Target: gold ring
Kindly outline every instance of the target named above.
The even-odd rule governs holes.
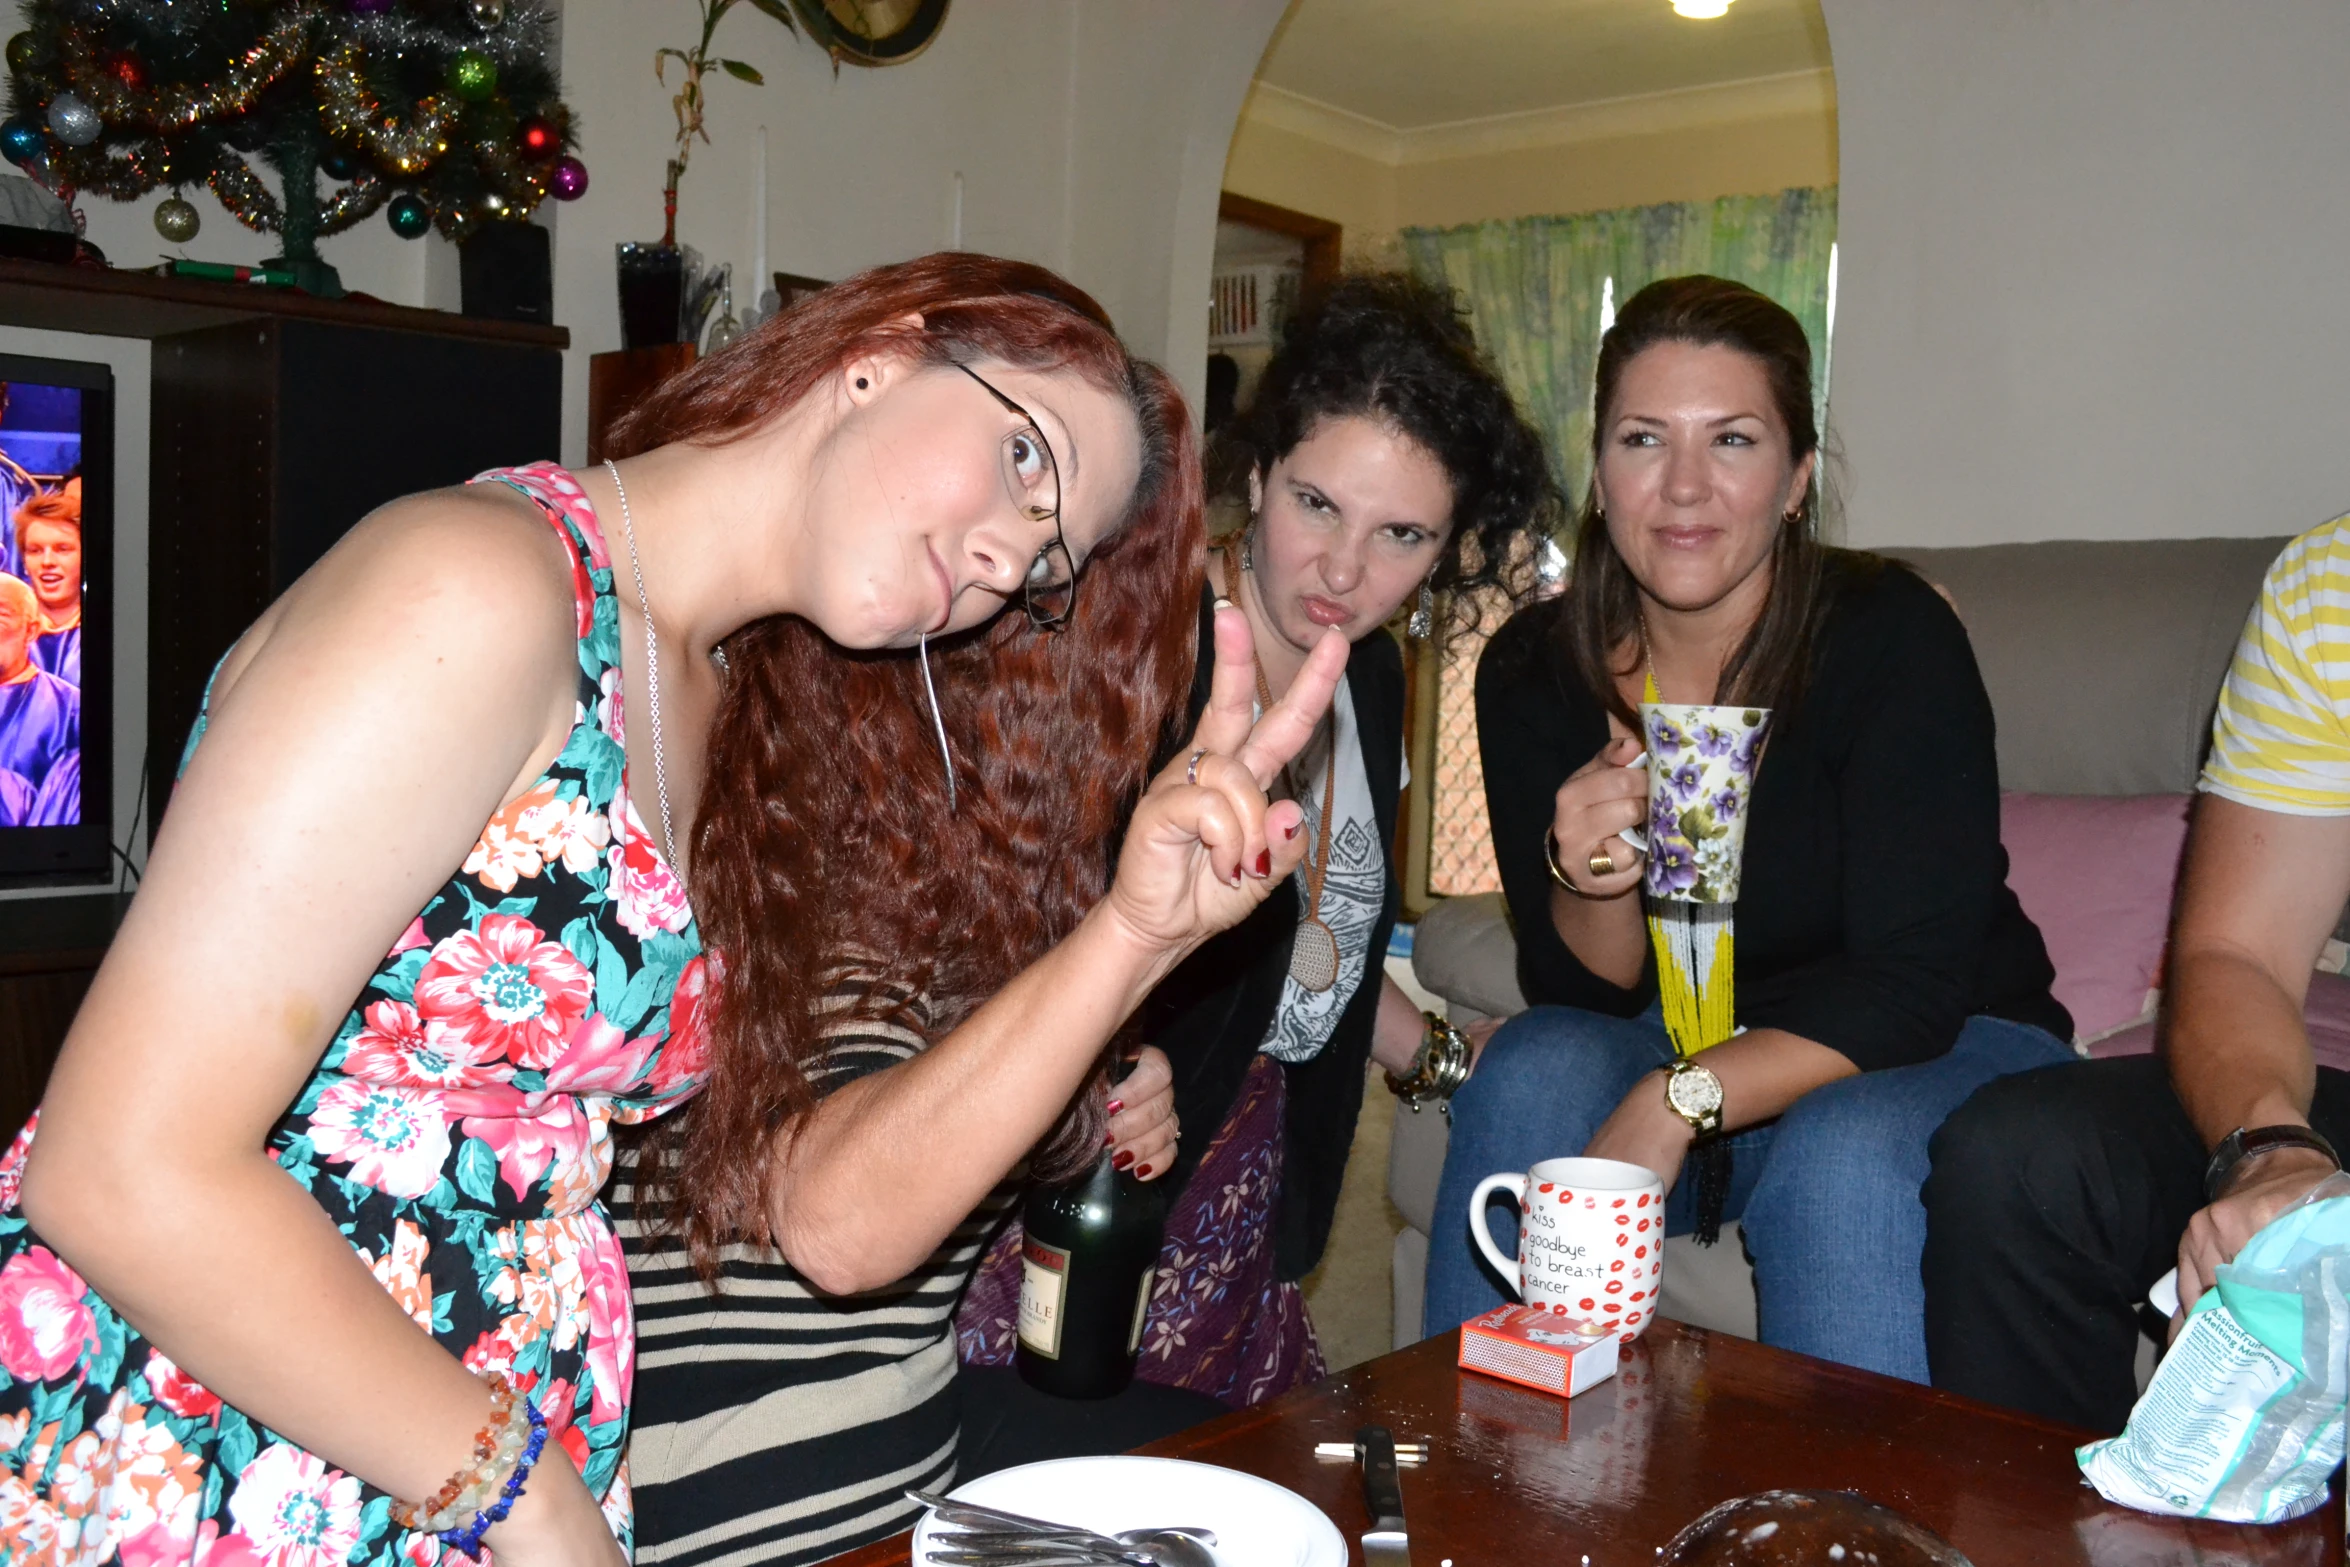
[[[1616,869],[1613,859],[1604,848],[1594,852],[1586,863],[1592,874],[1597,877],[1604,877],[1612,875]]]

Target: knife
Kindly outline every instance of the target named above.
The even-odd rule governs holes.
[[[1360,1539],[1368,1567],[1411,1567],[1394,1440],[1388,1427],[1373,1425],[1358,1429],[1356,1441],[1362,1475],[1365,1504],[1372,1526]]]

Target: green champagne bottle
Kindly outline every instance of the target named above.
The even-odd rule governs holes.
[[[1071,1399],[1103,1399],[1124,1390],[1133,1377],[1160,1252],[1167,1200],[1159,1183],[1145,1183],[1114,1167],[1107,1149],[1090,1173],[1064,1186],[1033,1190],[1023,1206],[1023,1273],[1015,1363],[1024,1379],[1044,1392]]]

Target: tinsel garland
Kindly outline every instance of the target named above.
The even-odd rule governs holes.
[[[505,23],[487,32],[469,23],[454,28],[436,25],[403,6],[376,13],[351,12],[336,21],[337,30],[357,39],[372,58],[390,58],[405,55],[437,56],[467,48],[488,55],[503,71],[544,60],[555,48],[555,23],[552,11],[524,0],[509,0]]]
[[[223,206],[245,226],[258,232],[272,233],[282,231],[283,209],[276,193],[238,155],[223,148],[221,159],[206,175],[206,183]],[[346,185],[321,203],[317,233],[323,237],[343,232],[380,209],[393,192],[393,184],[372,170],[362,170]]]
[[[363,76],[364,51],[357,38],[347,38],[319,58],[315,67],[319,91],[321,120],[330,138],[359,145],[380,162],[405,176],[423,174],[448,152],[462,106],[437,93],[421,98],[406,121],[386,110]]]
[[[209,82],[193,85],[173,85],[141,90],[130,87],[103,68],[93,45],[93,34],[77,28],[63,31],[64,77],[73,90],[91,103],[109,126],[144,126],[166,131],[182,130],[251,108],[262,92],[279,80],[307,53],[311,29],[324,11],[316,4],[297,5]]]

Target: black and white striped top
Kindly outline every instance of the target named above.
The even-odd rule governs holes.
[[[904,1497],[907,1487],[944,1490],[953,1484],[958,1434],[954,1313],[972,1272],[1018,1189],[1007,1181],[911,1274],[886,1288],[851,1296],[825,1296],[811,1289],[778,1252],[736,1244],[723,1249],[722,1293],[711,1295],[695,1271],[681,1238],[648,1235],[625,1181],[615,1184],[610,1207],[631,1270],[638,1332],[630,1460],[636,1507],[636,1560],[647,1567],[789,1567],[817,1561],[908,1527],[920,1509]],[[812,1076],[818,1094],[915,1056],[926,1042],[914,1029],[859,1020],[836,1025],[834,1045]]]

